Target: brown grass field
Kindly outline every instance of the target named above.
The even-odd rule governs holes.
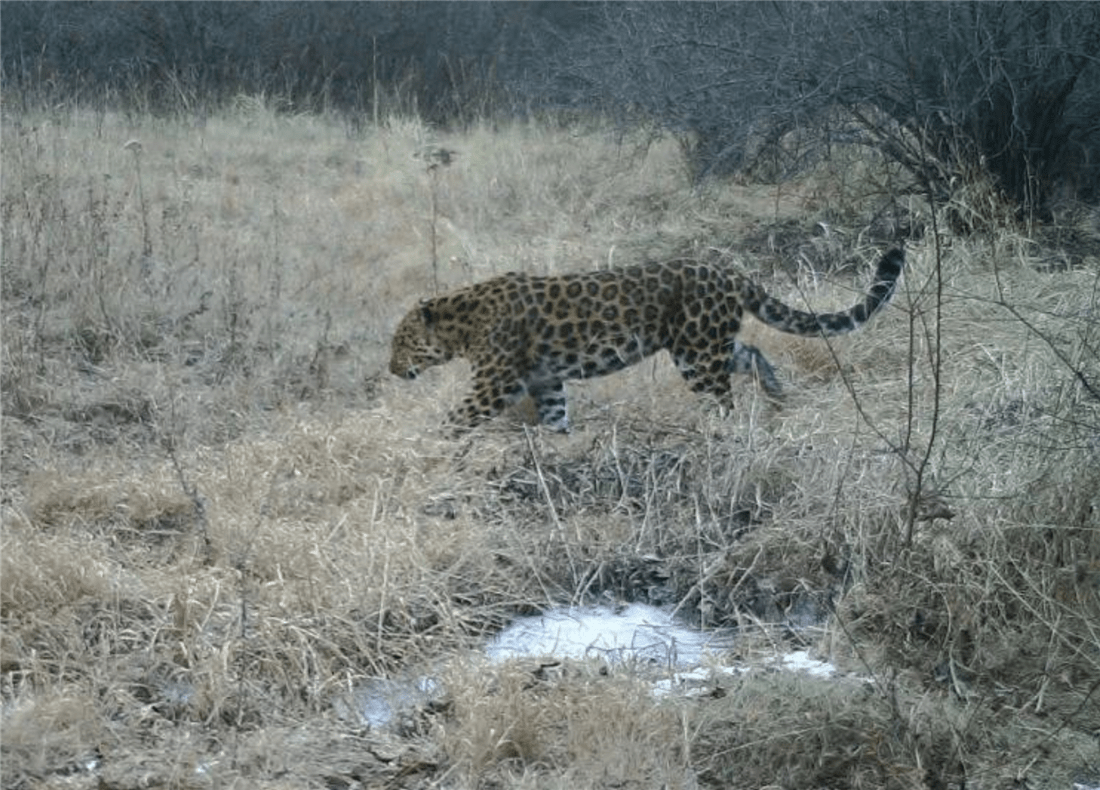
[[[0,549],[0,783],[6,788],[928,788],[1060,788],[1100,780],[1100,236],[1096,210],[1068,209],[1044,227],[1017,222],[979,178],[947,208],[900,196],[906,181],[858,152],[840,153],[794,184],[689,183],[680,145],[642,130],[626,136],[595,122],[491,125],[446,135],[405,117],[358,129],[336,119],[273,114],[261,99],[198,122],[69,109],[4,116],[2,128],[2,545]],[[730,412],[691,394],[664,353],[615,376],[569,385],[574,432],[563,437],[524,427],[531,414],[520,407],[458,441],[447,438],[441,420],[468,387],[469,365],[457,361],[407,383],[387,374],[390,332],[418,297],[514,269],[549,274],[685,255],[721,259],[750,273],[788,303],[813,309],[847,308],[867,286],[876,256],[899,242],[908,248],[907,270],[895,301],[861,331],[835,341],[790,338],[756,326],[745,332],[775,363],[789,397],[777,409],[746,379]],[[762,670],[713,678],[704,694],[654,697],[649,682],[661,669],[576,661],[487,663],[480,648],[515,615],[596,599],[669,603],[700,628],[738,627],[737,661],[756,666],[795,646],[836,663],[847,675],[830,680]],[[347,712],[347,701],[370,679],[438,677],[441,692],[388,727],[371,729]],[[872,214],[893,196],[905,211],[902,234]],[[451,165],[429,170],[419,153],[433,145],[458,152]]]

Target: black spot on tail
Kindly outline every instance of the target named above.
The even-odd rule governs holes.
[[[894,292],[904,264],[904,251],[900,249],[893,249],[884,255],[879,261],[875,274],[876,280],[869,292],[865,302],[866,316],[863,321],[867,320],[876,310],[892,298]]]

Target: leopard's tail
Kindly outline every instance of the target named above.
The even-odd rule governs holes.
[[[794,309],[767,295],[762,288],[754,289],[755,293],[746,302],[746,308],[762,321],[775,329],[791,334],[832,336],[852,331],[865,323],[892,298],[904,264],[904,250],[894,249],[885,254],[878,263],[875,274],[875,281],[862,302],[845,311],[831,313],[815,314]]]

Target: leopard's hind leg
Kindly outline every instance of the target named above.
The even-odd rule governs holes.
[[[539,423],[556,432],[565,433],[570,432],[570,427],[564,383],[560,381],[551,381],[529,390],[537,408]]]
[[[753,375],[771,399],[778,400],[782,398],[782,391],[771,365],[756,347],[745,345],[735,340],[720,355],[694,349],[673,350],[673,359],[682,376],[694,392],[714,395],[724,406],[732,406],[732,392],[731,375],[745,373]]]
[[[759,350],[753,346],[743,344],[735,339],[730,346],[727,364],[727,369],[730,375],[745,373],[752,375],[760,385],[771,399],[780,400],[783,396],[782,389],[776,377],[774,369]]]

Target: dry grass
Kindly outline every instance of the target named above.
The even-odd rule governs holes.
[[[468,366],[457,362],[409,384],[385,375],[390,329],[417,296],[506,270],[557,272],[680,254],[730,257],[794,305],[847,307],[887,239],[864,235],[869,188],[882,189],[889,174],[819,171],[800,186],[689,185],[677,145],[643,136],[619,140],[598,128],[515,125],[441,134],[401,117],[357,134],[331,119],[280,116],[245,99],[235,111],[202,124],[69,111],[35,117],[6,114],[3,129],[3,533],[0,560],[3,786],[588,787],[1001,787],[1016,781],[1049,788],[1100,777],[1095,745],[1100,689],[1100,404],[1084,385],[1100,383],[1097,257],[1060,272],[1034,265],[1047,253],[1011,224],[983,238],[943,236],[941,303],[936,304],[936,247],[912,239],[903,293],[867,330],[829,344],[749,330],[784,376],[789,402],[775,410],[745,381],[732,414],[691,396],[664,356],[615,376],[569,386],[577,431],[567,438],[522,430],[523,408],[455,443],[437,429],[468,383]],[[760,672],[713,682],[706,697],[654,699],[630,668],[486,664],[475,656],[483,639],[517,614],[605,595],[672,605],[700,626],[740,626],[744,657],[806,643],[865,680],[825,681]],[[447,692],[381,732],[340,714],[340,706],[367,678],[439,676]],[[459,152],[451,165],[430,171],[416,154],[431,145]],[[814,273],[853,262],[853,277]],[[996,213],[984,191],[972,211]],[[914,221],[929,223],[929,210],[913,202]]]

